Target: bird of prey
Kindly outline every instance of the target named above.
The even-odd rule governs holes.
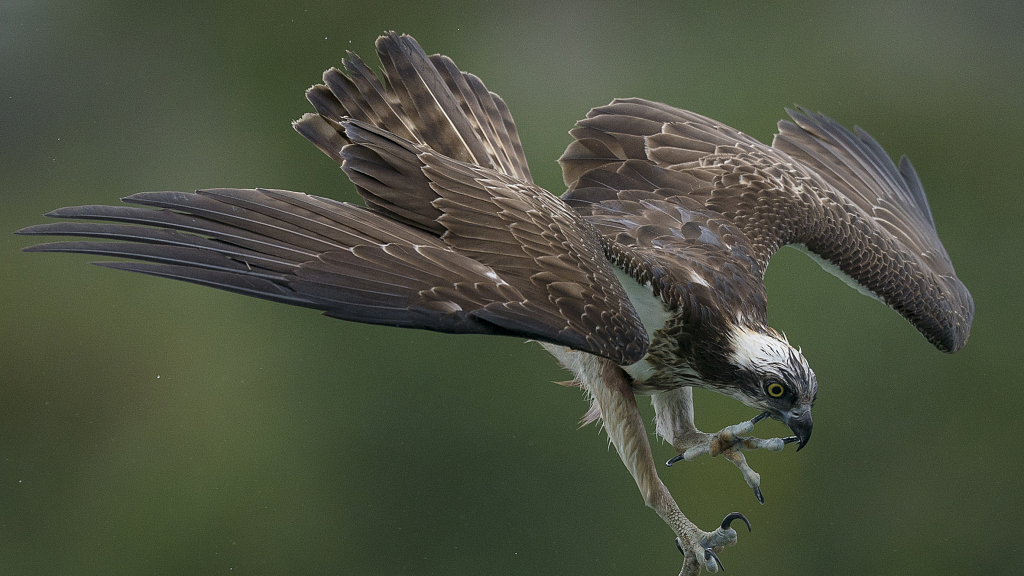
[[[122,200],[139,206],[83,206],[57,209],[47,216],[74,220],[24,228],[20,234],[77,236],[90,239],[37,245],[27,251],[88,253],[127,259],[99,262],[101,266],[150,274],[313,309],[343,320],[446,332],[510,335],[539,341],[593,400],[585,421],[600,420],[647,503],[671,526],[684,559],[681,575],[720,570],[722,547],[736,543],[735,512],[709,533],[687,519],[659,477],[635,396],[651,396],[658,434],[680,454],[669,462],[721,454],[737,466],[761,503],[760,478],[745,462],[744,449],[780,450],[792,441],[801,449],[811,437],[817,379],[801,352],[767,324],[764,272],[772,255],[784,244],[798,247],[849,284],[900,313],[940,350],[952,353],[966,344],[974,306],[939,239],[921,183],[906,157],[896,165],[875,140],[859,128],[852,132],[825,116],[802,109],[790,112],[770,146],[701,115],[639,98],[619,99],[590,111],[570,132],[575,139],[560,159],[568,191],[560,198],[533,183],[515,124],[503,100],[443,55],[428,56],[412,37],[390,33],[377,39],[383,80],[353,53],[306,93],[315,110],[293,123],[295,129],[340,165],[366,203],[366,207],[283,190],[229,189],[134,194]],[[711,434],[695,428],[691,387],[723,393],[757,410],[755,418]],[[761,440],[747,435],[763,417],[783,421],[794,436]]]

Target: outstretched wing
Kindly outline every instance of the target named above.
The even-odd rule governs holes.
[[[649,338],[607,259],[593,226],[551,193],[532,185],[515,128],[504,104],[474,77],[458,71],[446,57],[427,57],[411,37],[392,34],[378,38],[378,49],[388,75],[386,88],[354,54],[347,60],[348,78],[335,69],[324,74],[329,86],[316,86],[307,93],[320,114],[304,116],[294,127],[339,163],[367,201],[367,208],[287,191],[219,189],[195,193],[162,192],[131,195],[124,201],[159,208],[88,206],[59,209],[48,216],[108,222],[61,223],[28,227],[19,233],[80,236],[103,239],[38,245],[27,250],[89,253],[134,259],[100,265],[187,281],[280,302],[319,309],[329,316],[355,321],[449,332],[517,335],[572,347],[629,365],[645,355]]]
[[[565,179],[571,190],[567,199],[584,200],[574,189],[591,169],[618,171],[630,160],[637,160],[684,175],[677,187],[660,189],[663,196],[680,195],[695,199],[736,226],[749,240],[762,275],[770,257],[784,244],[803,245],[829,271],[859,286],[903,315],[942,351],[954,351],[965,345],[973,316],[973,300],[957,276],[939,240],[919,180],[905,159],[898,170],[879,145],[862,131],[855,135],[824,116],[805,113],[793,115],[796,124],[782,122],[773,149],[738,131],[694,113],[639,99],[626,99],[592,110],[572,132],[576,139],[561,158]]]
[[[29,246],[28,251],[85,253],[128,258],[139,262],[98,262],[104,266],[186,281],[279,302],[323,310],[329,316],[352,321],[448,332],[517,335],[561,344],[630,364],[646,352],[646,334],[615,278],[588,223],[562,204],[563,215],[549,210],[561,201],[533,186],[504,183],[493,174],[485,185],[466,167],[424,151],[429,163],[430,182],[438,187],[445,234],[436,235],[390,219],[363,207],[287,191],[218,189],[195,193],[163,192],[136,194],[123,200],[160,209],[114,206],[87,206],[58,209],[47,216],[111,222],[64,222],[27,227],[19,234],[80,236],[117,242],[86,240]],[[374,167],[361,160],[347,168],[370,179],[395,168],[382,159]]]

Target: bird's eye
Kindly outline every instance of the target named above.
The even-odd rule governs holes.
[[[778,398],[782,397],[785,393],[786,389],[784,385],[777,381],[772,380],[766,384],[765,389],[768,395],[773,398]]]

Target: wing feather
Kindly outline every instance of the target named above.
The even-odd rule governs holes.
[[[441,214],[434,224],[444,230],[439,237],[449,248],[491,269],[525,296],[535,313],[533,335],[611,358],[625,364],[637,361],[645,355],[649,339],[606,257],[599,238],[588,221],[548,191],[506,174],[446,157],[423,145],[405,140],[378,128],[351,119],[343,123],[351,145],[344,150],[361,161],[350,163],[347,157],[341,168],[354,180],[362,182],[364,196],[374,205],[379,197],[392,199],[399,208],[409,210],[432,194],[429,205]],[[411,194],[387,186],[393,179],[391,161],[406,162],[413,156],[422,164],[421,172],[430,182]],[[376,162],[364,162],[365,155],[357,151],[364,146],[378,154]],[[488,309],[497,314],[501,307],[492,306]]]

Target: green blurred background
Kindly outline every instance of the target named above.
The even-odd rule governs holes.
[[[706,529],[735,509],[748,515],[755,528],[721,556],[730,574],[1020,574],[1022,569],[1022,293],[1021,191],[1024,67],[1023,9],[1020,2],[514,2],[288,2],[261,4],[201,2],[46,2],[0,1],[0,269],[4,290],[0,312],[0,574],[675,574],[681,564],[669,530],[643,503],[629,475],[595,427],[575,428],[587,406],[577,391],[550,383],[567,378],[537,346],[510,339],[442,335],[341,323],[310,312],[189,285],[87,266],[88,257],[19,253],[33,239],[10,234],[57,206],[108,203],[136,191],[265,186],[358,200],[341,171],[288,125],[309,109],[302,92],[351,49],[373,62],[374,37],[390,28],[414,35],[428,51],[445,53],[504,97],[516,119],[538,184],[562,192],[557,164],[573,122],[614,97],[641,96],[700,112],[769,142],[785,106],[797,103],[867,129],[894,155],[909,154],[924,181],[941,236],[978,309],[968,348],[953,356],[940,354],[896,314],[850,290],[794,250],[782,250],[767,273],[773,324],[803,348],[821,383],[814,440],[805,451],[748,456],[762,476],[767,505],[760,506],[728,461],[707,459],[661,471],[686,514]],[[711,431],[754,415],[735,401],[698,391],[698,425]],[[761,435],[784,434],[781,424],[759,425]],[[674,454],[668,445],[656,443],[658,461]]]

